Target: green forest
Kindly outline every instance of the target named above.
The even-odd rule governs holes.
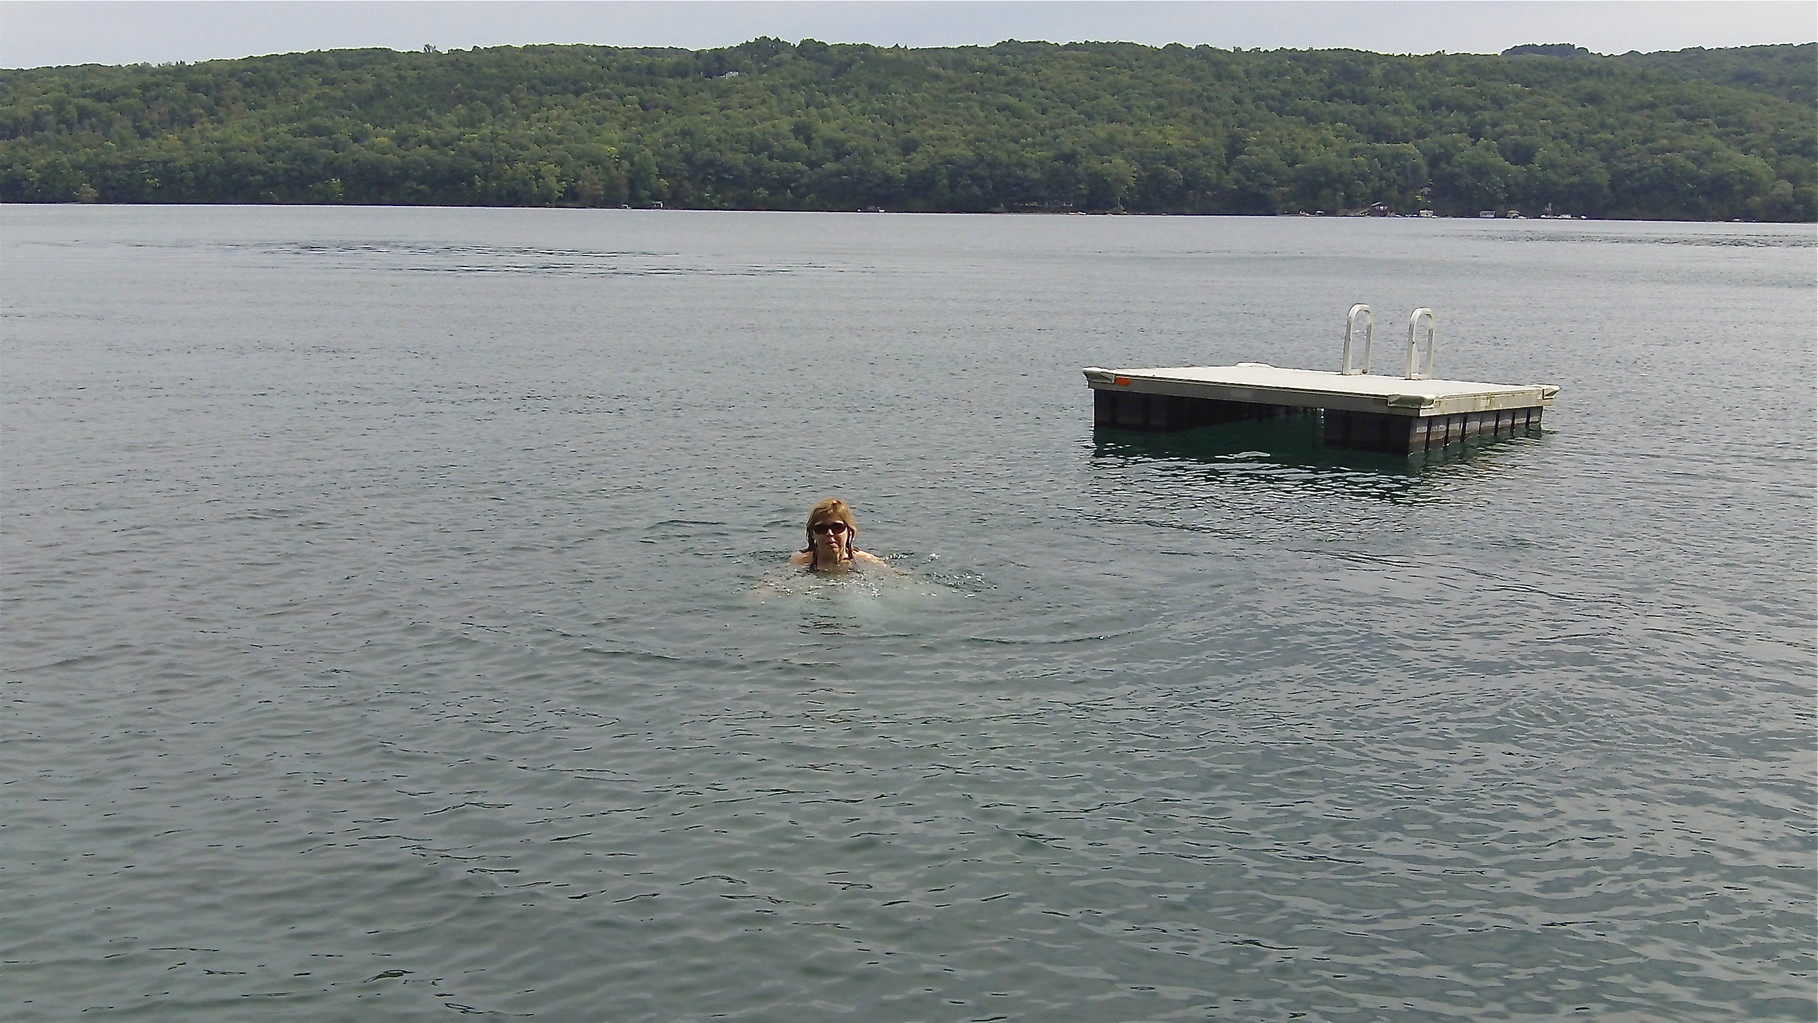
[[[1274,51],[1105,43],[1002,43],[991,47],[907,48],[764,39],[713,50],[556,45],[441,51],[347,50],[157,66],[83,66],[0,71],[0,202],[383,204],[965,212],[1076,211],[1162,214],[1417,213],[1467,217],[1481,210],[1634,219],[1802,221],[1818,220],[1818,43],[1602,56],[1568,44],[1522,45],[1499,55],[1396,56],[1344,50]]]

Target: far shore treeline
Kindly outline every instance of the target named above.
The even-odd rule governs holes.
[[[344,50],[161,66],[85,66],[0,71],[0,202],[400,204],[808,210],[1025,211],[1233,214],[1361,211],[1474,216],[1479,210],[1637,219],[1804,221],[1818,220],[1818,43],[1602,56],[1565,44],[1517,47],[1500,55],[1393,56],[1353,51],[1274,51],[1098,43],[912,49],[763,39],[707,51],[562,45],[439,51]]]

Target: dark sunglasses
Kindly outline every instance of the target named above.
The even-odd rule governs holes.
[[[843,533],[848,529],[847,525],[843,522],[834,521],[818,523],[812,526],[812,531],[817,534],[839,534]]]

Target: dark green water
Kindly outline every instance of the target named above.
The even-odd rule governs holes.
[[[1814,1018],[1814,335],[1812,226],[516,211],[9,207],[0,212],[5,570],[0,753],[0,1019],[370,1021],[479,1017],[551,1020],[1808,1020]],[[1544,433],[1425,463],[1323,452],[1291,424],[1163,438],[1095,432],[1081,366],[1256,362],[1336,368],[1346,308],[1363,300],[1379,311],[1379,368],[1408,309],[1438,311],[1440,376],[1563,386]],[[782,572],[809,504],[836,493],[858,508],[863,544],[908,573],[825,582]]]

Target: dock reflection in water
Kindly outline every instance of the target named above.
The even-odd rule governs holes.
[[[1316,409],[1273,418],[1244,420],[1176,432],[1152,432],[1100,427],[1093,429],[1094,455],[1182,459],[1213,463],[1252,462],[1320,469],[1353,470],[1370,474],[1422,478],[1426,470],[1441,466],[1481,464],[1493,453],[1519,448],[1509,441],[1539,440],[1544,434],[1543,428],[1533,428],[1514,438],[1474,439],[1433,450],[1401,455],[1334,447],[1323,441],[1321,415]]]

